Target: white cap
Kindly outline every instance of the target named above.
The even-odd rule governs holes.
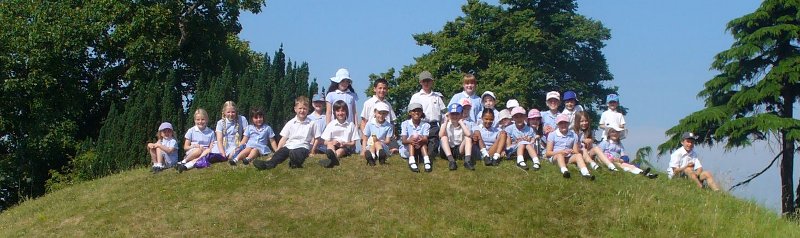
[[[381,111],[390,111],[389,107],[386,103],[380,102],[379,102],[374,105],[374,109],[380,112]]]
[[[561,96],[560,98],[560,93],[556,91],[551,91],[546,94],[546,100],[548,100],[552,98],[554,98],[560,100]]]
[[[490,91],[486,91],[482,94],[481,98],[483,98],[488,95],[489,96],[490,96],[494,99],[496,99],[496,97],[494,93]]]
[[[611,130],[614,130],[620,132],[620,139],[625,139],[627,133],[627,129],[621,128],[619,126],[615,125],[610,125],[612,126],[607,127],[606,132],[607,135]]]
[[[508,100],[506,104],[506,108],[520,107],[518,106],[520,106],[518,101],[515,99],[511,99],[509,100]]]
[[[509,111],[510,110],[504,109],[499,112],[499,116],[501,120],[504,119],[511,119],[512,117]]]
[[[350,76],[349,72],[348,70],[344,68],[341,68],[337,70],[336,75],[335,77],[331,77],[330,80],[336,83],[340,83],[343,79],[351,79]]]

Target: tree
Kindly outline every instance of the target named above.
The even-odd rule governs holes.
[[[781,157],[780,165],[782,214],[794,217],[797,203],[794,199],[793,186],[793,162],[796,144],[800,138],[800,121],[793,117],[795,104],[800,93],[800,21],[800,1],[765,0],[754,12],[732,20],[727,25],[727,30],[731,32],[735,41],[730,48],[717,54],[711,68],[720,72],[705,84],[704,89],[697,95],[705,99],[705,108],[691,114],[680,120],[678,125],[671,128],[665,133],[672,137],[658,147],[659,153],[664,154],[680,146],[680,135],[684,132],[694,132],[700,136],[696,143],[711,145],[723,142],[725,150],[752,145],[754,141],[774,139],[780,141],[781,151],[775,158]],[[800,186],[796,192],[800,195]]]
[[[447,23],[440,31],[417,34],[413,36],[417,44],[430,46],[433,50],[416,59],[416,63],[403,67],[398,78],[398,85],[389,91],[390,102],[398,109],[404,108],[412,94],[420,89],[416,75],[424,70],[432,72],[436,79],[434,88],[448,97],[461,91],[461,79],[464,72],[478,75],[478,91],[491,90],[498,96],[500,109],[505,101],[512,98],[519,100],[526,108],[545,106],[545,94],[549,91],[561,91],[572,90],[578,92],[582,103],[596,117],[594,110],[614,88],[607,88],[601,84],[612,79],[604,56],[600,50],[604,45],[603,41],[609,39],[611,33],[599,23],[576,13],[577,4],[570,0],[501,0],[499,7],[474,0],[470,0],[461,8],[465,15]]]

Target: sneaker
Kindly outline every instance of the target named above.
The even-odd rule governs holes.
[[[454,159],[453,161],[449,161],[449,166],[448,166],[451,171],[457,170],[457,164]],[[468,162],[465,162],[465,167],[467,163]]]
[[[244,158],[243,160],[243,164],[245,165],[249,165],[250,161],[252,160],[248,158]]]
[[[276,166],[275,164],[269,161],[258,160],[254,160],[253,163],[254,167],[255,167],[259,170],[267,170],[275,168]]]
[[[483,158],[482,159],[486,167],[487,166],[491,166],[493,165],[492,160],[489,156],[483,156]]]
[[[582,175],[582,177],[583,177],[590,180],[590,181],[594,181],[595,180],[595,176],[590,174],[585,174],[587,175]]]
[[[419,172],[419,168],[417,167],[416,163],[411,163],[410,162],[409,167],[412,172],[418,173]]]
[[[237,164],[237,160],[235,159],[230,159],[229,161],[228,159],[228,163],[232,166],[236,166]]]
[[[570,178],[570,172],[568,171],[564,171],[562,174],[563,177],[566,178]]]
[[[534,170],[539,170],[541,167],[540,163],[534,163],[532,167]]]
[[[378,150],[377,152],[379,164],[384,165],[386,164],[387,155],[386,151],[382,150]]]
[[[371,166],[375,166],[376,164],[375,159],[370,152],[366,152],[365,155],[367,163],[367,165]]]
[[[470,161],[465,161],[464,163],[464,167],[469,170],[475,170],[475,168],[474,163],[473,163]]]
[[[425,162],[424,167],[425,172],[432,172],[432,164],[430,163],[426,163]]]

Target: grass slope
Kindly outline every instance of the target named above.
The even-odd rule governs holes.
[[[388,166],[368,167],[359,159],[346,159],[340,167],[327,170],[319,167],[313,158],[306,161],[305,168],[289,170],[287,162],[270,171],[257,171],[251,166],[232,167],[226,164],[216,164],[210,168],[179,173],[170,170],[154,175],[143,168],[76,185],[21,204],[0,214],[0,237],[67,237],[128,236],[147,237],[164,236],[307,236],[311,237],[348,236],[512,236],[540,237],[587,236],[593,237],[653,235],[657,237],[696,236],[799,237],[800,233],[797,224],[783,220],[766,209],[727,194],[695,189],[687,180],[647,179],[627,173],[596,172],[597,181],[592,182],[576,176],[570,179],[563,179],[555,166],[546,164],[541,171],[522,171],[508,161],[495,168],[478,165],[476,171],[468,171],[460,166],[458,171],[446,171],[446,161],[437,159],[433,173],[411,173],[403,161],[392,157]]]

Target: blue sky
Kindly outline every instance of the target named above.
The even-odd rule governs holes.
[[[664,131],[677,123],[679,119],[703,107],[703,101],[696,97],[705,82],[715,75],[709,68],[715,54],[729,48],[734,39],[724,30],[728,21],[754,11],[761,1],[687,0],[664,1],[620,0],[610,1],[582,0],[578,2],[578,13],[602,22],[611,31],[612,36],[603,50],[614,78],[608,85],[620,86],[621,104],[630,109],[626,119],[630,133],[625,143],[629,151],[644,146],[656,146],[666,140]],[[241,18],[243,29],[240,35],[256,51],[274,53],[282,43],[286,54],[293,60],[309,62],[311,76],[323,87],[329,86],[329,80],[340,67],[348,68],[354,80],[354,86],[362,101],[368,97],[362,93],[368,84],[367,76],[371,73],[380,73],[391,67],[398,69],[414,62],[414,58],[428,52],[431,48],[417,45],[411,34],[440,30],[446,22],[463,15],[460,8],[466,1],[390,1],[386,0],[366,1],[320,1],[296,0],[292,1],[269,1],[260,15],[243,14]],[[719,148],[700,148],[704,166],[717,174],[718,179],[727,187],[762,169],[775,154],[766,143],[761,143],[752,147],[725,152]],[[755,201],[776,211],[780,208],[779,175],[775,167],[749,185],[732,193],[737,196]],[[653,158],[662,169],[667,167],[668,157]],[[800,163],[797,163],[796,174],[800,173]]]

